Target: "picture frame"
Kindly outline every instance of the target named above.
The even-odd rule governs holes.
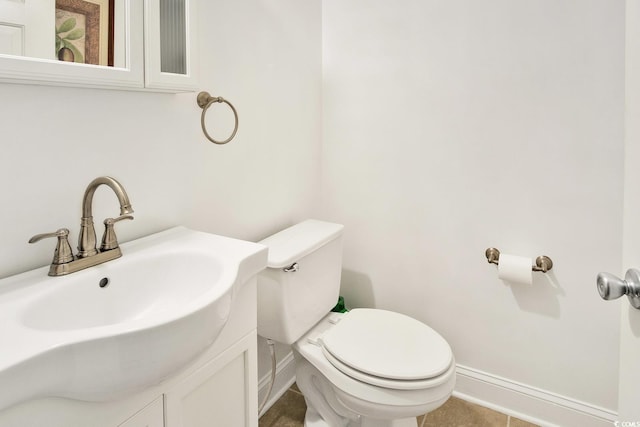
[[[114,50],[114,0],[56,0],[55,10],[56,28],[56,56],[59,60],[106,66],[113,66]]]

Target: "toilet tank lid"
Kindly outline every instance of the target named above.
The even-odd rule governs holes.
[[[283,268],[288,266],[333,240],[341,235],[344,227],[343,225],[322,221],[312,219],[308,219],[268,237],[258,242],[269,247],[267,266],[271,268]]]

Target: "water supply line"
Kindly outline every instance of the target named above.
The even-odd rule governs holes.
[[[274,385],[276,373],[276,362],[275,343],[272,339],[267,339],[266,341],[269,347],[271,356],[271,372],[269,386],[265,395],[258,409],[258,415],[259,417],[263,415],[263,410],[271,394]]]

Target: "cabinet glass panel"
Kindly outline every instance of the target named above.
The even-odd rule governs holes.
[[[182,74],[187,74],[186,17],[186,0],[160,0],[160,39],[161,61],[161,72],[165,73]]]

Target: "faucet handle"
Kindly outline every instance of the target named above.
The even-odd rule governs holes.
[[[68,240],[69,230],[65,228],[61,228],[55,232],[38,234],[30,238],[28,243],[35,243],[45,238],[57,237],[58,239],[53,258],[52,263],[54,265],[66,264],[74,260],[74,258],[71,247]]]
[[[132,220],[135,218],[131,215],[122,215],[116,218],[108,218],[104,220],[105,230],[102,239],[100,250],[102,252],[118,248],[119,245],[117,239],[114,229],[114,224],[119,221],[127,219]]]

